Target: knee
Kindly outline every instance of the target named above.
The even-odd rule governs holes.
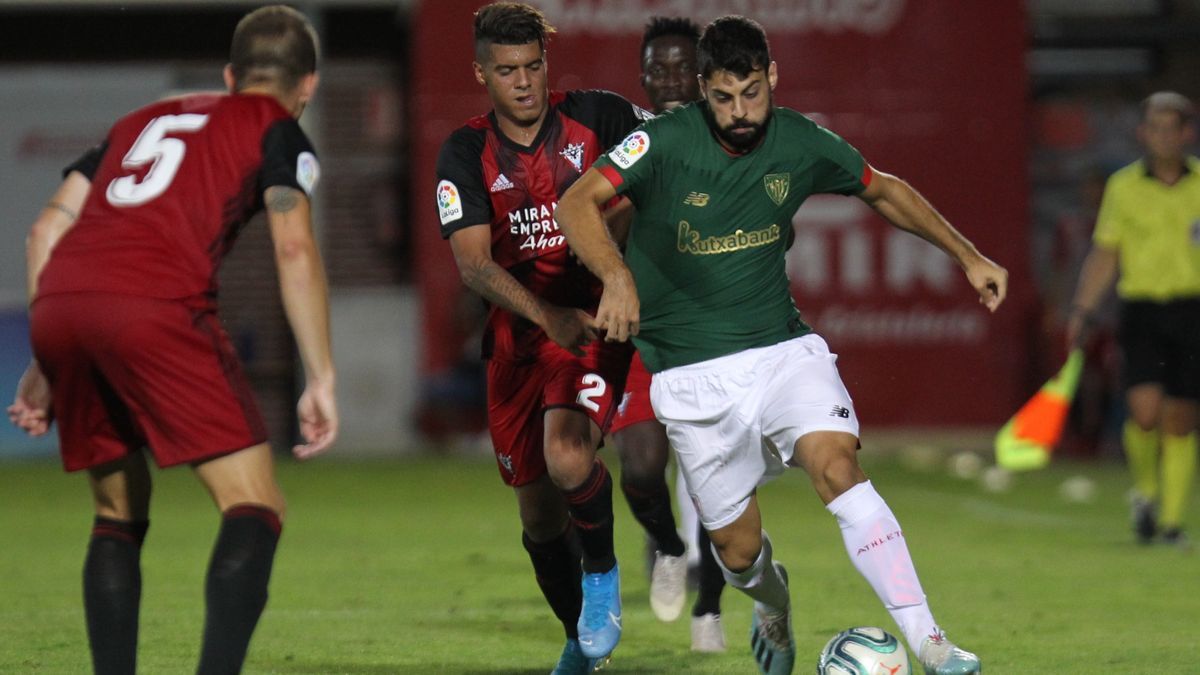
[[[665,462],[658,462],[644,454],[628,453],[623,452],[620,456],[621,464],[621,482],[622,488],[645,492],[655,492],[666,488],[665,471]]]
[[[642,490],[651,490],[665,486],[664,475],[669,457],[669,446],[664,436],[646,423],[640,423],[622,430],[613,436],[618,451],[622,474],[622,485]]]
[[[97,516],[128,522],[146,521],[149,517],[149,502],[150,498],[149,489],[147,488],[144,496],[132,494],[128,495],[96,495],[94,502],[94,511]]]
[[[281,523],[285,520],[287,507],[286,500],[278,484],[271,478],[266,480],[234,484],[222,484],[214,492],[214,500],[219,511],[223,514],[235,507],[245,505],[258,507],[273,512],[278,518]]]
[[[761,525],[757,518],[749,520],[742,518],[732,524],[708,533],[712,546],[725,569],[730,572],[737,574],[749,569],[759,558],[764,544]]]
[[[714,539],[712,543],[723,566],[727,570],[736,574],[747,570],[757,561],[762,549],[762,538],[740,537],[727,539],[719,543]]]
[[[112,495],[98,495],[94,496],[94,511],[97,516],[110,519],[128,522],[136,519],[132,505],[128,499],[116,497]]]
[[[545,440],[545,452],[548,457],[561,458],[579,456],[590,456],[594,451],[589,439],[585,436],[573,434],[549,435]]]
[[[284,523],[286,516],[286,501],[281,492],[276,490],[270,494],[244,494],[239,497],[233,497],[218,503],[218,508],[223,516],[233,509],[240,506],[251,506],[271,512],[278,518],[280,524]]]
[[[817,492],[827,504],[830,501],[866,479],[857,461],[856,450],[844,448],[834,448],[823,454],[810,468],[810,477]]]
[[[569,519],[565,503],[558,489],[552,485],[550,481],[543,478],[539,482],[517,489],[519,516],[523,530],[530,539],[536,542],[548,541],[558,536],[567,528]]]
[[[260,501],[260,505],[265,508],[274,512],[281,523],[285,522],[287,509],[287,501],[278,484],[272,479],[270,488],[262,492]]]
[[[1168,399],[1163,406],[1160,425],[1162,433],[1173,436],[1186,436],[1196,431],[1200,420],[1200,405],[1192,402],[1179,399]]]
[[[574,489],[584,482],[590,472],[595,459],[595,448],[590,444],[590,440],[582,437],[571,435],[567,436],[556,436],[547,438],[545,444],[545,453],[547,470],[554,484],[561,490]]]
[[[287,503],[285,498],[281,493],[277,493],[273,503],[265,506],[275,512],[281,524],[286,520]]]
[[[282,524],[285,519],[287,508],[287,502],[280,486],[272,474],[255,486],[252,491],[246,495],[248,500],[274,512]]]
[[[568,519],[566,512],[548,511],[541,512],[521,514],[522,527],[526,535],[534,542],[542,542],[549,541],[559,536],[567,529]]]
[[[152,482],[148,471],[143,463],[139,465],[127,459],[123,461],[121,471],[112,473],[96,472],[92,473],[92,489],[95,512],[97,516],[123,521],[144,521],[148,519],[152,488]]]

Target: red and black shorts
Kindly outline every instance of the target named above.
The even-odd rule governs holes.
[[[650,385],[652,376],[646,369],[639,352],[635,351],[629,370],[622,399],[617,407],[609,432],[614,434],[632,425],[647,421],[656,420],[650,401]]]
[[[193,463],[264,443],[267,435],[236,354],[213,309],[180,301],[107,293],[71,293],[38,298],[31,312],[31,331],[34,353],[51,385],[64,469],[71,471],[104,465],[148,445],[159,467]]]
[[[487,377],[489,427],[500,475],[507,484],[514,487],[530,483],[546,472],[544,452],[544,412],[549,408],[563,407],[575,409],[587,415],[602,432],[606,432],[624,387],[632,347],[626,343],[607,343],[599,340],[585,347],[585,356],[577,357],[547,340],[533,361],[516,363],[495,357],[488,360]]]
[[[1119,328],[1119,337],[1123,358],[1122,380],[1126,388],[1149,383],[1161,384],[1166,395],[1176,398],[1200,400],[1200,297],[1161,303],[1141,301],[1126,301],[1122,306]]]

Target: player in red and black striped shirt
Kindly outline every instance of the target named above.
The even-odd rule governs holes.
[[[206,581],[207,612],[199,673],[237,673],[264,605],[284,508],[263,423],[232,347],[216,316],[216,269],[249,217],[266,206],[285,309],[308,377],[298,408],[305,444],[294,450],[302,459],[327,449],[338,433],[326,281],[312,230],[308,198],[319,176],[315,153],[296,121],[316,90],[317,39],[310,23],[297,11],[277,5],[247,14],[235,30],[225,81],[231,93],[182,96],[152,104],[118,119],[102,144],[67,169],[62,186],[32,228],[28,252],[32,340],[36,359],[21,381],[9,418],[32,435],[46,432],[54,409],[65,469],[88,471],[97,516],[84,569],[85,607],[94,668],[97,673],[134,673],[140,593],[140,548],[147,529],[151,487],[144,446],[160,466],[190,464],[224,515]]]
[[[567,632],[567,643],[555,673],[585,672],[610,653],[621,633],[618,571],[613,550],[612,480],[596,453],[624,386],[631,350],[598,339],[592,323],[601,285],[570,253],[553,217],[558,197],[605,151],[641,122],[646,113],[617,95],[600,91],[552,92],[548,89],[544,45],[551,28],[540,12],[524,4],[498,3],[482,8],[475,16],[475,78],[487,89],[494,108],[452,133],[442,148],[438,162],[437,205],[443,236],[449,239],[463,281],[491,304],[482,351],[487,360],[489,426],[501,475],[517,494],[524,542],[544,595]],[[669,514],[669,494],[662,495]]]

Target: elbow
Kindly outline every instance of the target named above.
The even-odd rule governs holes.
[[[64,228],[48,219],[43,218],[34,222],[26,239],[26,251],[49,251],[65,231]]]
[[[459,273],[459,278],[462,284],[468,288],[472,288],[471,282],[474,276],[471,271],[465,265],[460,265],[458,269]]]
[[[275,243],[274,250],[277,263],[283,265],[306,262],[315,258],[315,243],[310,239],[305,238],[301,239],[286,239]]]
[[[38,227],[36,223],[30,230],[25,240],[27,253],[37,250],[44,247],[46,240],[46,235],[43,229]]]
[[[578,211],[580,205],[578,194],[569,189],[560,199],[555,209],[555,220],[565,235],[575,219],[575,215]]]
[[[862,195],[863,200],[877,210],[888,204],[895,204],[906,194],[911,191],[911,187],[902,179],[890,174],[876,170],[873,171],[871,184]]]
[[[460,261],[458,267],[460,280],[464,286],[474,291],[479,292],[479,281],[483,275],[485,261]]]

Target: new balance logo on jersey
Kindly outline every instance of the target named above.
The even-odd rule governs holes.
[[[688,194],[683,201],[684,204],[696,207],[705,207],[708,203],[710,198],[710,194],[695,192],[693,191]]]
[[[492,184],[489,192],[494,193],[515,188],[515,186],[502,172]]]
[[[850,415],[850,411],[848,408],[838,405],[834,405],[829,415],[835,417],[846,418],[848,419]]]

